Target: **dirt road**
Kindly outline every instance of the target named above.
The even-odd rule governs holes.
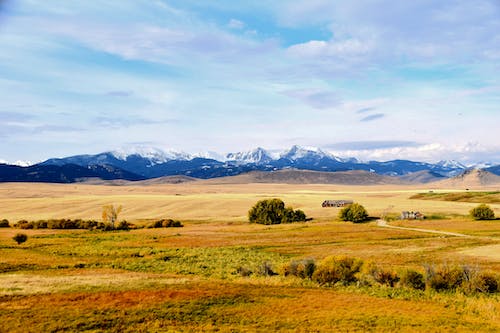
[[[406,227],[392,226],[387,224],[387,221],[380,219],[378,220],[377,221],[377,225],[381,227],[383,227],[395,229],[407,230],[421,232],[437,234],[460,237],[473,237],[468,235],[458,233],[450,232],[435,230],[428,229],[412,228]]]

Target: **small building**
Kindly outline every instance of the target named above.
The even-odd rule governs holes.
[[[416,212],[410,211],[403,211],[401,214],[400,219],[405,220],[421,220],[425,218],[425,216],[421,213],[417,211]]]
[[[343,207],[354,203],[353,202],[352,200],[326,200],[322,203],[322,207]]]

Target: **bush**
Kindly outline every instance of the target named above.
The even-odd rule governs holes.
[[[285,207],[284,202],[280,199],[266,199],[257,202],[248,212],[249,221],[252,223],[256,223],[268,225],[275,224],[307,221],[306,220],[306,216],[304,212],[300,210],[294,210],[290,207]]]
[[[481,272],[475,276],[471,281],[472,291],[484,293],[494,293],[499,291],[498,277],[492,273],[485,272]]]
[[[400,279],[397,274],[397,273],[391,270],[379,268],[375,270],[374,269],[373,276],[374,279],[377,283],[391,287],[394,287],[395,285]]]
[[[495,218],[494,212],[489,206],[485,204],[482,204],[470,210],[470,215],[476,220],[491,220]]]
[[[22,233],[17,233],[13,238],[13,240],[17,242],[18,245],[27,241],[28,237],[27,235]]]
[[[313,259],[305,259],[303,260],[293,260],[288,264],[283,267],[283,274],[286,276],[292,275],[304,279],[306,278],[311,279],[316,268],[316,265]]]
[[[9,228],[10,226],[9,221],[6,219],[2,219],[0,222],[0,228]]]
[[[368,219],[368,214],[365,208],[361,205],[357,203],[353,203],[353,204],[347,206],[342,209],[339,213],[339,218],[343,221],[350,221],[356,223],[362,222]]]
[[[183,227],[183,225],[180,221],[176,220],[168,219],[162,219],[160,220],[154,221],[154,222],[148,225],[147,224],[147,228],[160,228],[179,227]]]
[[[481,272],[478,268],[472,269],[466,267],[464,270],[464,280],[461,287],[462,291],[468,294],[477,293],[494,293],[498,291],[498,276],[493,273],[489,272]]]
[[[414,270],[408,269],[402,273],[400,281],[400,284],[405,287],[418,290],[424,290],[425,288],[425,284],[424,275]]]
[[[116,228],[116,230],[123,230],[127,231],[130,230],[130,226],[128,222],[124,221],[121,221]]]
[[[257,274],[261,276],[273,276],[278,275],[277,273],[273,271],[272,266],[273,265],[269,262],[263,262],[258,268]]]
[[[362,267],[363,261],[359,259],[341,256],[330,256],[321,261],[315,270],[312,276],[312,279],[322,285],[332,285],[338,282],[345,284],[351,283],[357,281],[356,275]]]
[[[465,279],[467,275],[467,273],[464,267],[444,265],[438,266],[426,266],[426,283],[428,287],[437,291],[450,290],[455,290],[461,286]]]

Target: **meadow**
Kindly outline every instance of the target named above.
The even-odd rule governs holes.
[[[222,184],[197,182],[171,185],[131,186],[23,184],[0,184],[0,217],[10,221],[61,218],[100,219],[102,205],[119,204],[125,208],[119,217],[139,226],[155,219],[170,218],[182,221],[183,228],[142,229],[109,232],[82,230],[21,230],[28,235],[28,242],[18,245],[11,239],[20,229],[0,228],[0,332],[105,331],[118,332],[233,331],[346,331],[382,331],[490,332],[500,330],[500,294],[469,294],[459,291],[418,290],[374,284],[370,285],[359,284],[322,286],[313,281],[283,274],[283,269],[291,260],[312,259],[319,261],[330,255],[341,255],[359,258],[395,272],[411,269],[423,272],[425,266],[442,264],[467,265],[500,274],[500,221],[474,221],[466,215],[477,203],[470,202],[410,199],[413,195],[430,191],[422,187],[255,184]],[[418,210],[441,218],[421,221],[395,221],[390,223],[397,226],[457,232],[469,237],[458,237],[379,227],[376,222],[355,224],[337,221],[338,208],[321,208],[324,199],[351,199],[364,205],[372,216],[397,214],[403,210]],[[258,199],[278,197],[313,218],[310,222],[267,226],[247,223],[247,211]],[[499,217],[500,204],[489,204]],[[264,268],[277,274],[264,274]],[[450,189],[434,190],[445,193]]]

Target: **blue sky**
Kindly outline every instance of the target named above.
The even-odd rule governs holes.
[[[259,146],[270,149],[286,148],[294,144],[319,147],[342,156],[384,160],[399,158],[430,161],[453,158],[466,163],[482,161],[500,163],[500,5],[497,0],[420,0],[397,3],[386,0],[336,1],[332,0],[258,1],[247,3],[238,1],[150,0],[67,1],[7,0],[0,3],[0,160],[12,162],[18,160],[40,161],[47,158],[106,151],[124,147],[147,146],[191,152],[216,151],[222,153],[249,149]]]

